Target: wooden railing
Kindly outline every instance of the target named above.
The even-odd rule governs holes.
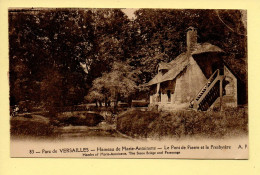
[[[196,96],[196,101],[198,101],[203,93],[204,93],[207,88],[211,85],[215,78],[219,76],[219,69],[217,69],[211,76],[208,80],[206,84],[205,83],[205,87],[204,85],[203,87]]]
[[[203,101],[216,84],[217,82],[221,80],[222,76],[220,76],[220,71],[218,68],[211,76],[208,80],[207,82],[199,92],[196,97],[191,103],[193,108],[198,110],[201,106],[201,102],[202,103],[206,101]],[[219,88],[218,86],[217,88]]]

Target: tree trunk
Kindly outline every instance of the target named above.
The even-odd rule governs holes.
[[[105,98],[105,107],[108,107],[107,100],[107,98]]]
[[[132,107],[132,98],[130,96],[128,99],[128,107]]]
[[[102,106],[102,101],[99,101],[99,104],[101,108]]]

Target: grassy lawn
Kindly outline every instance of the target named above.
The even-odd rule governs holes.
[[[117,118],[117,130],[123,133],[132,137],[141,138],[153,138],[174,137],[178,138],[188,136],[193,136],[213,138],[224,138],[224,137],[244,135],[248,133],[248,114],[246,109],[242,108],[229,108],[222,112],[216,111],[203,112],[199,111],[178,111],[168,112],[146,111],[141,111],[130,109],[127,111],[120,114]]]

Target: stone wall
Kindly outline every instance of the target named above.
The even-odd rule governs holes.
[[[200,68],[197,64],[195,60],[191,57],[190,58],[190,63],[186,70],[185,70],[179,75],[178,76],[176,80],[176,85],[175,92],[173,96],[173,103],[177,105],[179,104],[183,104],[184,103],[189,104],[189,102],[193,100],[198,93],[207,81],[207,80],[205,76],[202,72]]]
[[[223,81],[223,86],[224,94],[222,100],[222,106],[225,107],[237,107],[237,80],[236,78],[229,69],[225,66],[224,67],[224,71],[225,79]],[[220,106],[220,102],[219,97],[214,104],[211,106],[218,107]]]
[[[158,104],[159,109],[173,109],[188,108],[190,103],[197,95],[207,81],[206,77],[197,63],[191,56],[189,62],[190,62],[189,66],[178,75],[175,80],[165,82],[161,85],[160,94],[157,99],[156,94],[150,95],[150,104]],[[227,67],[224,67],[225,80],[223,83],[225,93],[223,97],[223,106],[237,107],[237,79]],[[212,106],[219,106],[219,100],[218,98]],[[170,102],[169,97],[166,93],[170,90],[171,94],[170,95]]]

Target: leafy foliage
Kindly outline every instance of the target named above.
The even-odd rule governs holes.
[[[10,97],[11,106],[25,101],[36,106],[43,105],[48,108],[52,108],[82,103],[87,93],[87,99],[94,99],[98,101],[107,101],[129,98],[133,95],[138,93],[137,89],[138,85],[145,83],[151,79],[156,73],[156,68],[159,62],[168,62],[174,59],[178,55],[186,50],[186,30],[190,25],[198,29],[199,42],[209,42],[222,48],[226,54],[225,60],[242,78],[243,82],[247,82],[246,60],[247,56],[247,42],[245,12],[238,10],[180,10],[158,9],[139,9],[135,12],[136,20],[129,20],[125,14],[119,9],[25,9],[21,10],[9,10],[9,17]]]
[[[108,73],[103,73],[103,75],[93,81],[93,87],[91,88],[89,96],[87,96],[88,101],[89,100],[104,101],[102,100],[109,101],[114,101],[116,102],[121,99],[126,99],[136,92],[138,88],[137,84],[136,84],[138,80],[138,71],[133,69],[134,68],[123,62],[114,62],[114,64],[112,67],[111,71]]]
[[[238,10],[180,10],[158,9],[140,9],[135,12],[136,16],[137,16],[133,26],[137,32],[135,36],[137,39],[135,51],[133,54],[133,58],[142,68],[144,81],[148,81],[154,76],[158,62],[168,62],[174,59],[178,55],[186,50],[186,29],[191,26],[197,28],[199,39],[198,37],[198,42],[208,42],[218,46],[224,50],[228,56],[235,56],[236,59],[240,59],[247,56],[247,42],[246,27],[243,20],[242,12]]]

